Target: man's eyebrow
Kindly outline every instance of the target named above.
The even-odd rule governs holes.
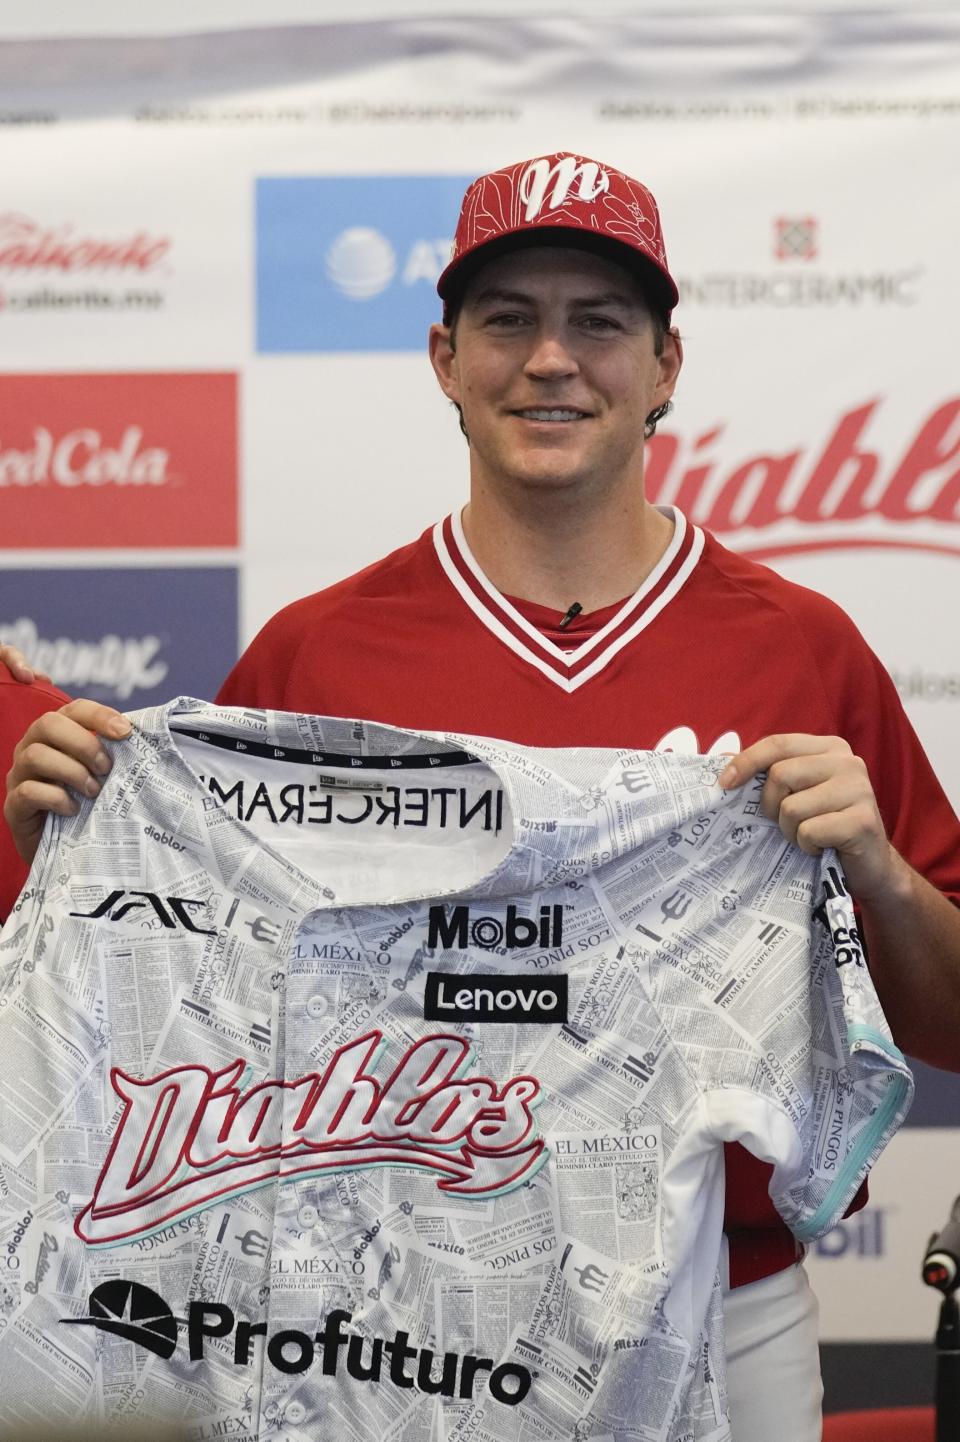
[[[624,308],[643,308],[644,304],[640,297],[617,291],[605,291],[573,298],[570,303],[572,308],[579,309],[592,307],[617,306]],[[496,286],[490,286],[479,291],[470,299],[477,305],[491,304],[536,305],[536,298],[528,293],[510,290]]]

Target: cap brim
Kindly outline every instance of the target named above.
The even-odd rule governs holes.
[[[554,224],[530,227],[500,235],[476,247],[448,265],[437,282],[437,290],[444,303],[444,321],[451,309],[459,304],[469,283],[482,267],[504,253],[536,246],[578,249],[602,255],[638,276],[651,305],[668,318],[679,299],[677,288],[671,277],[657,264],[632,246],[581,227],[569,227]]]

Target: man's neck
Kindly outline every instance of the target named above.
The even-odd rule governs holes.
[[[488,580],[502,593],[565,612],[574,601],[587,612],[615,603],[636,591],[657,564],[673,537],[673,522],[646,502],[639,489],[620,503],[588,508],[556,503],[556,497],[541,496],[536,505],[514,504],[475,487],[462,518],[467,543]]]

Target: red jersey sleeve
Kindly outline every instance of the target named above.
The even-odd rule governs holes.
[[[16,681],[6,666],[0,661],[0,924],[6,919],[27,878],[28,868],[16,851],[10,831],[2,817],[2,809],[6,796],[6,778],[12,764],[14,749],[34,720],[46,712],[68,703],[71,698],[54,687],[43,683],[24,684]]]

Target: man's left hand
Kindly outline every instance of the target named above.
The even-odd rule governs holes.
[[[810,855],[818,855],[825,848],[834,848],[838,853],[853,895],[862,902],[883,895],[895,877],[899,858],[887,838],[865,762],[840,738],[793,733],[768,736],[739,752],[720,774],[719,783],[726,790],[748,783],[758,772],[768,772],[761,796],[761,813],[778,823],[785,838]]]

